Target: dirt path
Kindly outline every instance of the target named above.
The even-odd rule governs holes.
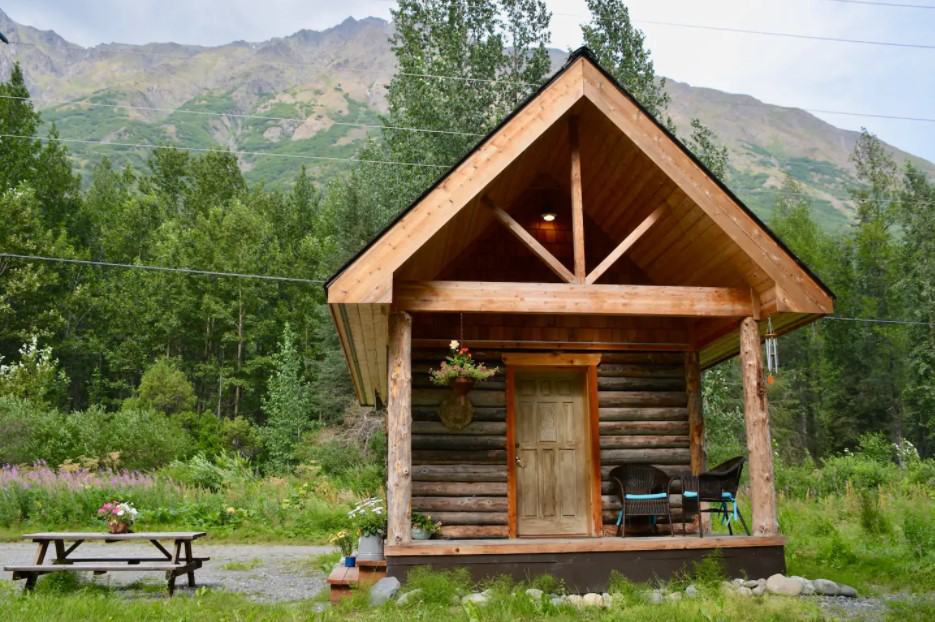
[[[325,576],[313,563],[316,556],[333,551],[333,547],[322,546],[204,544],[195,542],[194,555],[212,558],[196,574],[197,585],[247,594],[251,599],[264,602],[299,600],[314,597],[325,587]],[[161,573],[147,572],[120,572],[96,576],[86,572],[81,576],[96,583],[127,589],[127,595],[152,594],[151,590],[133,589],[142,582],[148,585],[165,585]],[[114,556],[148,554],[147,547],[141,545],[86,543],[78,550],[87,554]],[[0,566],[14,563],[31,562],[35,553],[35,545],[28,543],[0,543]],[[186,580],[182,576],[177,582],[180,596],[187,592]],[[11,581],[11,573],[4,572],[0,580]]]

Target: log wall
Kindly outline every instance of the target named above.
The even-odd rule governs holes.
[[[429,514],[443,523],[442,538],[507,538],[507,488],[505,380],[502,372],[490,380],[476,385],[469,395],[474,407],[474,420],[462,431],[450,431],[439,421],[438,406],[451,390],[432,386],[428,378],[428,369],[438,364],[441,354],[437,351],[415,350],[413,354],[412,431],[412,511]],[[652,463],[667,470],[688,468],[690,461],[688,417],[683,354],[679,353],[629,353],[604,353],[598,372],[603,519],[606,531],[612,530],[619,507],[607,476],[612,467],[626,462]],[[475,352],[477,359],[502,367],[500,352]]]

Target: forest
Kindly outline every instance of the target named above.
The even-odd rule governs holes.
[[[548,77],[548,10],[540,0],[487,0],[479,3],[401,1],[394,13],[397,72],[388,89],[388,111],[352,166],[320,186],[312,183],[305,167],[298,168],[289,192],[246,183],[236,155],[222,149],[196,154],[169,145],[151,151],[145,167],[116,169],[103,151],[89,181],[82,186],[54,127],[45,136],[18,65],[0,91],[0,264],[0,463],[54,463],[123,453],[124,466],[151,469],[196,454],[238,453],[270,472],[286,472],[332,444],[356,455],[380,444],[377,419],[351,404],[351,388],[323,295],[323,281],[436,178],[439,164],[455,162],[477,139],[477,131],[489,129]],[[892,445],[892,457],[935,453],[935,184],[910,165],[899,169],[873,134],[865,130],[852,157],[859,181],[851,191],[857,217],[845,231],[824,231],[810,214],[809,199],[789,178],[769,225],[836,293],[835,315],[779,340],[781,367],[769,396],[777,452],[788,464],[819,463],[875,434]],[[613,75],[668,127],[666,83],[654,71],[650,53],[620,0],[588,0],[592,21],[581,28],[584,40]],[[727,362],[705,373],[705,411],[711,448],[739,449],[742,436],[741,393],[734,363]],[[729,157],[712,132],[696,119],[682,139],[716,174],[723,174]],[[225,276],[39,260],[35,257],[238,274]],[[469,79],[429,81],[419,76],[456,74]],[[445,133],[409,131],[405,128],[443,128]]]

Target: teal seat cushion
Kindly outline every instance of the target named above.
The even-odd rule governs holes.
[[[693,498],[697,498],[699,494],[695,491],[683,491],[682,496],[684,497]]]
[[[667,493],[661,493],[637,494],[630,493],[625,494],[625,500],[656,500],[665,499],[668,497]]]

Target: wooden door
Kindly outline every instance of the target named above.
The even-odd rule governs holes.
[[[516,458],[515,463],[517,535],[522,536],[588,535],[590,490],[588,447],[588,420],[585,396],[585,374],[579,371],[537,370],[515,372],[515,424]]]

